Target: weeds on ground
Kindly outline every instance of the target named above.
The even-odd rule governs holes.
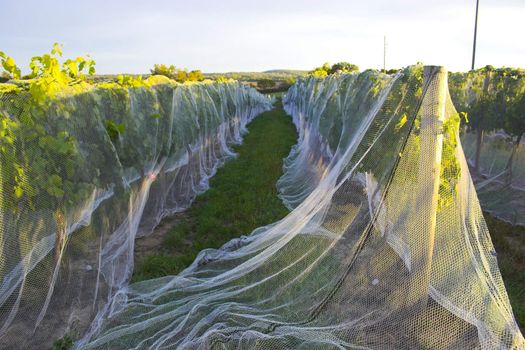
[[[66,334],[61,338],[54,341],[52,349],[55,350],[68,350],[72,348],[74,343],[72,338],[70,335]]]
[[[489,214],[485,213],[485,217],[497,255],[498,263],[513,310],[517,321],[522,331],[525,331],[525,233],[525,227],[521,226],[515,226],[495,218]]]

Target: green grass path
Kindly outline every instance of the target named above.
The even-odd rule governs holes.
[[[210,181],[210,189],[197,197],[194,203],[184,214],[180,215],[174,227],[166,234],[163,245],[158,249],[156,254],[149,255],[137,261],[132,281],[136,281],[178,273],[191,264],[199,252],[205,248],[218,248],[233,238],[248,234],[258,227],[272,223],[284,217],[289,212],[278,197],[276,182],[282,174],[283,158],[287,156],[292,146],[296,143],[297,135],[290,117],[286,115],[279,101],[274,109],[260,115],[248,125],[249,132],[244,137],[243,144],[235,147],[238,157],[227,162]]]

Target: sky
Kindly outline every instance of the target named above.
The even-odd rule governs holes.
[[[88,54],[96,61],[97,74],[146,73],[156,63],[173,64],[178,67],[201,70],[205,72],[262,71],[273,69],[300,69],[309,70],[326,62],[346,61],[357,64],[361,69],[383,67],[383,36],[387,40],[386,68],[398,68],[417,63],[443,65],[453,72],[470,70],[471,61],[475,6],[475,0],[255,0],[91,0],[87,1],[65,0],[0,0],[0,50],[13,57],[26,72],[30,57],[48,52],[55,41],[64,44],[64,57],[72,57]],[[490,64],[494,66],[525,67],[525,0],[480,0],[476,68]]]

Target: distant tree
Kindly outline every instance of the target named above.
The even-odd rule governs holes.
[[[329,63],[327,62],[325,62],[320,68],[328,73],[330,72],[331,67]]]
[[[201,81],[205,79],[204,74],[199,70],[193,70],[188,73],[188,71],[184,69],[179,69],[172,65],[168,66],[163,64],[155,64],[153,69],[150,70],[152,75],[162,75],[181,83],[188,81]]]
[[[285,84],[290,86],[295,84],[296,82],[296,77],[290,76],[285,79]]]
[[[183,83],[188,80],[188,73],[186,70],[180,69],[179,70],[178,69],[174,78],[177,82]]]
[[[329,63],[325,63],[320,67],[318,67],[308,73],[308,75],[316,77],[322,77],[335,74],[342,73],[349,73],[359,71],[359,66],[346,62],[340,62],[331,66]]]
[[[0,75],[0,83],[4,83],[10,80],[11,78],[11,77],[8,73],[4,72],[3,71]]]
[[[169,67],[163,64],[155,64],[153,69],[150,70],[151,74],[154,75],[162,75],[167,77],[174,80],[177,73],[177,69],[174,65],[170,65]]]
[[[328,72],[325,70],[320,68],[316,68],[316,69],[310,72],[309,75],[316,77],[324,77],[328,75]]]
[[[401,70],[399,69],[388,69],[387,71],[386,69],[386,74],[395,74],[399,72]]]
[[[271,79],[268,79],[264,78],[266,79],[261,79],[257,81],[257,87],[261,89],[269,89],[275,87],[275,81]]]
[[[328,73],[329,75],[339,73],[349,73],[359,71],[359,67],[356,65],[346,62],[340,62],[335,64],[329,69]]]
[[[231,73],[230,76],[231,79],[238,80],[244,80],[241,74],[237,73]]]
[[[201,81],[205,78],[203,73],[199,70],[193,70],[188,73],[187,78],[188,81]]]
[[[224,83],[229,81],[230,80],[226,77],[222,75],[218,75],[220,76],[216,76],[214,80],[218,83]]]
[[[316,77],[323,77],[328,75],[331,69],[331,68],[330,64],[326,62],[320,67],[318,67],[308,73],[308,75]]]

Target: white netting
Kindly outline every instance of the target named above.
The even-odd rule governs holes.
[[[27,92],[14,90],[12,85],[4,84],[0,90],[0,237],[0,348],[50,348],[53,340],[67,333],[74,337],[83,334],[96,314],[103,308],[115,293],[126,286],[133,271],[134,238],[151,233],[162,218],[187,208],[198,193],[208,189],[208,180],[228,157],[235,156],[229,146],[240,142],[247,123],[261,112],[272,107],[270,100],[251,89],[237,83],[178,85],[157,77],[152,85],[130,88],[111,83],[100,83],[97,87],[78,85],[50,103],[38,106]]]
[[[482,208],[493,215],[512,224],[525,225],[525,70],[508,68],[494,69],[489,66],[469,73],[451,73],[450,89],[454,105],[460,111],[468,112],[469,123],[461,138],[466,157],[468,161]]]
[[[133,284],[118,291],[108,307],[101,312],[77,347],[89,349],[170,348],[209,349],[522,349],[525,342],[515,322],[497,265],[496,258],[459,140],[458,126],[459,118],[449,97],[446,72],[441,68],[415,66],[406,69],[394,77],[369,71],[363,73],[321,79],[309,78],[294,85],[284,99],[285,108],[292,115],[300,134],[299,142],[286,161],[285,174],[278,184],[283,200],[293,211],[281,221],[254,231],[251,235],[233,240],[218,250],[209,249],[201,252],[194,263],[180,274]]]

